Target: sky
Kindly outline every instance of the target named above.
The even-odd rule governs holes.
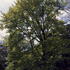
[[[0,11],[4,12],[8,11],[9,7],[13,4],[15,0],[0,0]]]
[[[1,12],[5,12],[4,13],[8,11],[10,6],[12,6],[12,3],[13,5],[15,0],[0,0],[0,20],[1,18]],[[0,40],[3,40],[4,38],[7,34],[6,31],[7,33],[7,29],[3,29],[5,30],[0,30]]]

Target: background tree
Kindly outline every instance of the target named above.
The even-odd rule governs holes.
[[[6,70],[52,70],[56,69],[54,63],[58,60],[62,58],[61,54],[62,54],[64,47],[64,45],[68,42],[64,41],[67,39],[63,39],[63,36],[65,32],[66,28],[66,26],[65,26],[63,21],[58,21],[60,20],[56,19],[56,15],[58,15],[59,5],[58,0],[17,0],[17,3],[16,1],[15,6],[11,7],[7,13],[5,14],[3,14],[3,21],[6,28],[8,28],[8,31],[10,34],[8,41],[8,47],[9,45],[8,49],[9,53],[8,51],[8,68],[7,66]]]
[[[3,44],[0,43],[0,70],[5,70],[6,65],[6,61],[8,60],[6,60],[7,56],[7,49],[4,45],[3,47]]]

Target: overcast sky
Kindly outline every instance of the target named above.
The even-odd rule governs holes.
[[[13,3],[14,5],[14,1],[16,0],[0,0],[0,12],[4,12],[8,11],[9,8]]]
[[[1,18],[1,12],[7,12],[9,8],[13,3],[14,5],[14,1],[16,0],[0,0],[0,20]],[[6,29],[5,29],[1,31],[0,29],[0,40],[3,40],[3,36],[4,38],[7,34],[6,33]]]

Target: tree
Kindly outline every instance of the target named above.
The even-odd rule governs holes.
[[[4,70],[6,66],[6,62],[7,52],[7,48],[3,46],[4,45],[0,43],[0,70]]]
[[[56,19],[56,15],[58,15],[59,6],[58,1],[59,0],[17,0],[16,4],[14,5],[16,6],[11,7],[7,13],[5,14],[3,14],[3,21],[6,28],[8,28],[8,31],[10,34],[8,41],[9,46],[8,49],[9,50],[8,57],[8,68],[7,66],[6,70],[37,70],[35,69],[40,70],[54,70],[55,67],[54,64],[57,60],[61,58],[61,54],[64,47],[65,40],[62,38],[64,33],[65,33],[65,27],[67,26],[65,26],[63,21],[58,21],[60,20]]]

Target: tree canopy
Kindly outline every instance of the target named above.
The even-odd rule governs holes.
[[[62,54],[64,50],[66,45],[70,43],[69,39],[65,38],[67,34],[68,33],[66,29],[67,29],[67,26],[63,25],[65,24],[64,22],[57,19],[56,20],[56,16],[57,16],[59,12],[58,10],[60,9],[60,5],[58,1],[59,0],[17,0],[17,1],[14,6],[9,9],[9,12],[3,14],[3,20],[2,20],[5,26],[5,28],[8,28],[8,31],[10,34],[8,41],[8,65],[6,69],[7,70],[52,70],[56,69],[57,70],[56,65],[55,67],[55,62],[60,59],[63,58],[62,55]]]

